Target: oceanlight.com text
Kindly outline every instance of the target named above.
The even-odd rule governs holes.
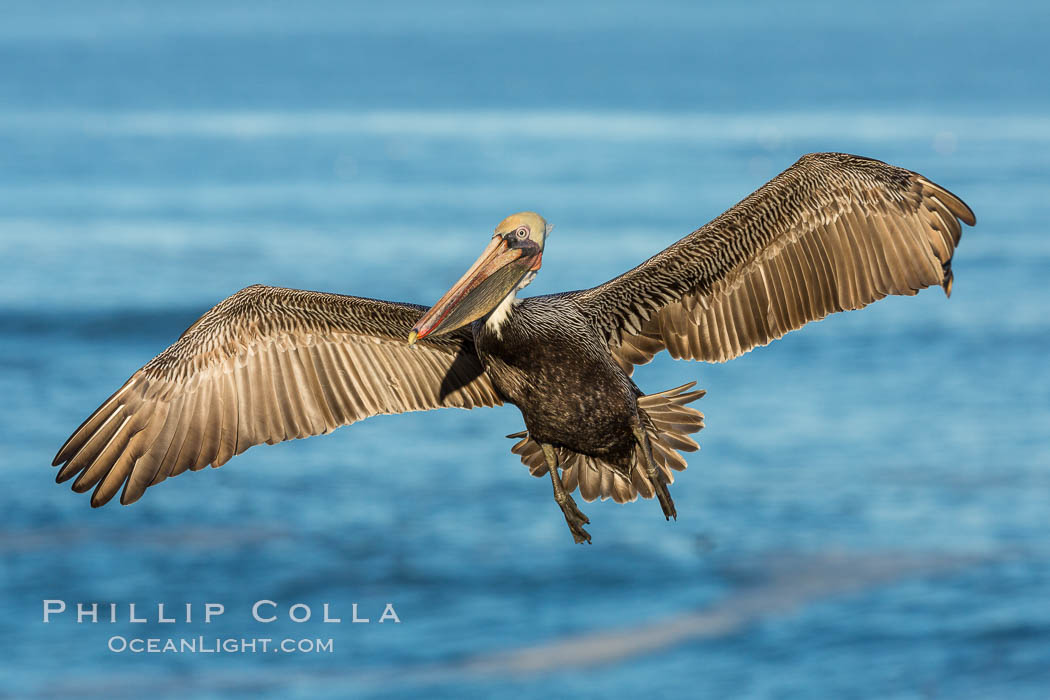
[[[162,654],[167,653],[186,654],[240,654],[263,653],[303,654],[334,652],[334,642],[332,638],[287,638],[282,639],[264,638],[210,637],[205,636],[145,638],[114,635],[108,639],[108,650],[114,653],[133,654]]]

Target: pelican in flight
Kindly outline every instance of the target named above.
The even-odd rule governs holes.
[[[140,369],[76,429],[54,457],[58,483],[73,479],[73,491],[92,491],[91,506],[103,506],[119,492],[121,504],[132,504],[151,486],[185,471],[219,466],[254,445],[326,433],[369,416],[452,407],[467,409],[511,403],[521,411],[525,426],[512,449],[535,477],[550,475],[555,500],[576,542],[590,542],[586,518],[571,495],[577,488],[584,501],[611,498],[620,503],[656,496],[667,520],[677,515],[668,486],[687,463],[680,453],[698,449],[689,435],[703,428],[703,414],[687,405],[704,394],[691,384],[647,395],[632,380],[632,370],[665,349],[675,358],[724,362],[833,312],[856,309],[891,294],[910,295],[935,284],[951,294],[951,260],[964,223],[975,225],[975,215],[961,199],[917,173],[846,153],[809,154],[725,213],[621,276],[590,289],[526,298],[517,296],[536,276],[551,227],[538,213],[522,212],[503,219],[475,264],[431,307],[326,293],[254,285],[241,290],[205,313],[170,346]]]

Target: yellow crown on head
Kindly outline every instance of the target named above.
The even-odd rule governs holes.
[[[496,226],[495,233],[502,235],[523,228],[528,231],[530,239],[542,245],[546,237],[554,227],[547,223],[543,217],[534,212],[520,212],[507,217]]]

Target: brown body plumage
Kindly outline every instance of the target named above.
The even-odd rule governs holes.
[[[593,289],[521,300],[514,297],[538,271],[548,227],[540,216],[526,212],[503,221],[478,264],[432,309],[414,305],[254,285],[228,298],[202,316],[175,343],[139,370],[74,432],[55,457],[59,482],[76,477],[74,491],[93,490],[92,506],[105,504],[120,490],[122,504],[137,500],[146,488],[182,471],[220,465],[251,446],[323,433],[372,415],[445,407],[471,408],[511,402],[521,410],[527,429],[513,448],[534,475],[551,474],[556,498],[577,541],[590,540],[582,527],[587,521],[568,495],[578,486],[585,500],[609,496],[620,502],[657,495],[668,518],[676,514],[666,486],[686,463],[678,453],[698,447],[687,435],[702,428],[702,414],[685,405],[703,394],[687,386],[646,397],[631,378],[632,369],[665,348],[675,357],[723,362],[832,312],[859,308],[890,294],[912,294],[932,284],[952,290],[951,260],[964,223],[975,224],[974,215],[961,200],[918,174],[877,161],[841,154],[810,154],[724,214],[627,273]]]

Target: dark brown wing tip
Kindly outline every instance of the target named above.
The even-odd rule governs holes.
[[[94,415],[94,413],[83,421],[79,427],[70,435],[56,453],[52,461],[51,466],[56,467],[68,462],[72,459],[76,451],[72,446],[73,440]]]
[[[133,493],[129,493],[129,487],[131,483],[130,477],[125,483],[120,496],[119,503],[122,505],[127,506],[139,501],[145,491],[143,490],[139,490]]]
[[[952,192],[919,175],[920,183],[924,189],[930,190],[930,196],[947,208],[952,215],[967,225],[972,226],[976,225],[976,216],[970,207]],[[951,266],[951,258],[943,264],[943,275],[941,285],[947,298],[950,298],[953,286],[954,276]]]
[[[96,482],[84,483],[84,477],[86,473],[86,469],[79,473],[71,486],[72,490],[77,493],[85,493],[96,486]]]
[[[920,176],[920,180],[923,186],[930,189],[934,197],[947,207],[951,213],[964,223],[970,226],[976,225],[976,218],[974,212],[963,200],[947,189],[929,180],[924,177]]]
[[[103,478],[96,487],[90,499],[90,504],[92,508],[98,508],[107,504],[112,499],[115,494],[113,491],[103,491],[103,486],[105,479]]]

